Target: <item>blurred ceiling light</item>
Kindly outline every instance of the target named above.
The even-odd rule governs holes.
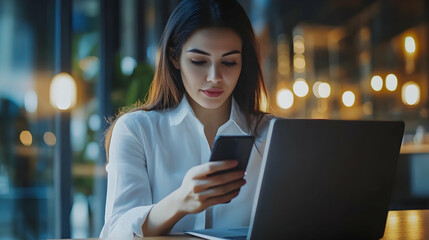
[[[319,96],[321,97],[319,98],[328,98],[330,95],[331,91],[331,87],[328,83],[324,82],[323,82],[319,84],[318,87],[317,91]]]
[[[304,56],[299,54],[297,54],[294,56],[294,60],[293,63],[295,72],[304,72],[306,64],[306,62]]]
[[[293,43],[294,53],[299,54],[303,54],[305,51],[305,47],[303,39],[297,39],[296,41],[295,39]]]
[[[285,76],[289,74],[290,70],[290,64],[289,60],[286,55],[285,57],[283,55],[278,58],[278,71],[280,74]]]
[[[355,94],[351,91],[345,91],[342,96],[342,99],[343,103],[346,107],[350,107],[354,105],[355,101]]]
[[[32,135],[29,131],[25,130],[21,132],[19,137],[22,144],[26,146],[31,146],[32,144]]]
[[[123,74],[128,76],[132,74],[137,64],[137,62],[133,57],[127,56],[123,58],[122,57],[121,64],[121,70]]]
[[[316,81],[313,85],[312,91],[313,89],[313,94],[318,98],[320,98],[320,96],[318,92],[319,85],[322,83],[320,81]]]
[[[380,91],[382,88],[383,84],[383,80],[380,76],[376,75],[372,77],[371,82],[371,86],[374,91]]]
[[[398,81],[396,75],[392,74],[388,74],[386,77],[386,88],[390,91],[395,91],[397,89]]]
[[[287,42],[281,41],[283,42],[279,42],[278,46],[277,44],[277,49],[278,53],[283,54],[289,54],[289,48],[287,44],[285,43]]]
[[[293,41],[295,42],[298,41],[302,41],[303,42],[304,41],[304,37],[300,35],[296,35],[293,37]]]
[[[72,76],[68,74],[63,72],[55,75],[51,83],[50,88],[50,101],[51,105],[58,109],[62,110],[66,110],[72,108],[76,104],[76,100],[77,88],[76,83]]]
[[[416,50],[416,44],[414,38],[410,36],[407,36],[405,39],[405,48],[406,52],[411,53],[409,54],[413,54]]]
[[[54,146],[56,143],[56,136],[51,132],[45,132],[43,137],[45,142],[48,146]]]
[[[288,109],[292,107],[294,101],[293,92],[288,89],[280,89],[277,94],[277,104],[280,108],[284,109]]]
[[[309,90],[309,87],[305,80],[302,78],[298,78],[295,82],[293,86],[293,92],[294,92],[296,96],[300,97],[304,97],[308,94]]]
[[[38,97],[35,91],[34,90],[30,90],[25,93],[24,102],[24,106],[26,111],[30,113],[33,113],[37,111],[38,101]]]
[[[415,105],[419,103],[420,99],[420,88],[417,83],[411,81],[406,83],[402,86],[402,100],[404,104],[409,105]]]

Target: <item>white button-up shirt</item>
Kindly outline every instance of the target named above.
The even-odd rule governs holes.
[[[110,237],[133,238],[134,234],[143,236],[142,225],[151,209],[155,204],[178,188],[179,188],[185,175],[190,168],[208,162],[211,151],[204,132],[204,127],[196,117],[185,96],[181,102],[175,109],[167,111],[139,111],[126,114],[119,118],[114,128],[109,150],[109,161],[106,167],[108,174],[108,182],[105,215],[105,224],[99,237]],[[228,227],[240,227],[249,225],[252,206],[264,148],[270,117],[266,115],[258,126],[258,134],[249,159],[246,178],[247,183],[241,188],[239,195],[227,204],[221,204],[211,207],[200,213],[187,215],[173,226],[172,232],[181,232],[192,229]],[[231,109],[230,119],[218,129],[217,135],[247,135],[251,133],[246,123],[246,119],[239,109],[237,104],[233,99]]]

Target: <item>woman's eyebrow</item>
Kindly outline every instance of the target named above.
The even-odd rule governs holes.
[[[193,48],[195,49],[191,49],[186,52],[191,52],[200,54],[210,56],[210,54],[204,51],[197,49]],[[237,50],[234,50],[223,54],[222,57],[227,56],[233,54],[241,53],[241,52]]]
[[[237,50],[233,50],[233,51],[228,52],[222,55],[222,57],[233,54],[237,54],[241,53],[241,52]]]

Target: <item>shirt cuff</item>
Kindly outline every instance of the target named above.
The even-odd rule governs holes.
[[[142,231],[142,226],[146,219],[149,213],[154,205],[141,206],[133,208],[124,213],[119,216],[115,216],[106,222],[104,227],[101,235],[106,235],[102,233],[104,232],[108,232],[108,236],[101,236],[104,237],[115,237],[127,239],[133,239],[135,235],[140,236],[138,237],[143,237],[144,235]]]

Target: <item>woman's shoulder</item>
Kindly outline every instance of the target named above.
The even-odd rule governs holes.
[[[117,125],[122,126],[126,126],[130,128],[138,128],[151,127],[154,123],[158,123],[164,121],[162,120],[167,118],[167,116],[166,112],[157,111],[151,110],[153,111],[136,110],[138,111],[134,111],[126,113],[119,117],[115,126]]]

